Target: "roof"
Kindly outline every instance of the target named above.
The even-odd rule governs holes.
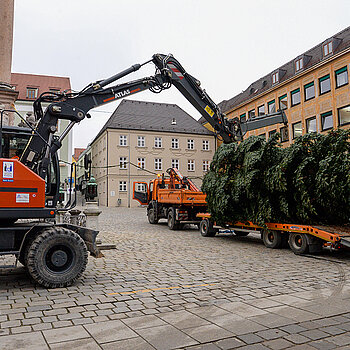
[[[325,40],[319,44],[285,64],[281,66],[254,82],[244,91],[228,100],[225,100],[219,103],[220,108],[224,113],[248,100],[255,98],[264,92],[272,88],[272,74],[279,71],[279,82],[273,86],[279,86],[280,84],[294,76],[301,74],[305,70],[310,68],[340,52],[350,47],[350,26],[340,32]],[[333,49],[333,53],[324,57],[323,54],[323,44],[332,41]],[[303,58],[304,65],[302,69],[295,73],[295,61],[300,58]]]
[[[137,130],[166,132],[192,134],[215,135],[203,126],[187,113],[175,104],[160,103],[129,100],[122,100],[117,108],[95,138],[95,140],[107,129],[116,129]]]
[[[85,149],[86,148],[74,148],[74,152],[73,157],[76,161],[78,160],[81,154]]]
[[[34,98],[27,98],[27,88],[37,88],[38,90],[37,97],[43,92],[51,90],[58,90],[62,91],[71,89],[70,80],[68,77],[51,76],[20,73],[11,73],[11,83],[19,93],[17,100],[26,100],[31,101],[36,99]]]

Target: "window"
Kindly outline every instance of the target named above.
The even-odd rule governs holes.
[[[139,168],[144,169],[145,169],[145,159],[146,158],[141,157],[137,158],[137,164]]]
[[[302,122],[297,122],[292,125],[293,135],[293,139],[295,139],[297,137],[302,136]]]
[[[284,110],[288,108],[287,94],[284,95],[279,97],[279,109]]]
[[[278,133],[277,132],[277,130],[273,130],[269,131],[268,135],[270,139],[274,134]]]
[[[27,93],[26,97],[29,99],[35,99],[37,98],[38,90],[37,88],[27,88]]]
[[[208,149],[209,151],[209,140],[203,140],[202,143],[202,149],[207,151]]]
[[[278,82],[279,80],[279,76],[278,72],[276,72],[272,74],[272,83],[274,84]]]
[[[209,160],[203,160],[203,172],[207,172],[209,170],[210,162]]]
[[[119,138],[119,145],[122,146],[127,146],[127,136],[125,135],[120,135]]]
[[[269,115],[271,113],[275,113],[276,111],[276,109],[275,100],[271,100],[273,101],[268,102],[268,111]]]
[[[325,76],[320,78],[319,81],[320,95],[329,92],[331,90],[330,77],[329,73],[328,75]]]
[[[138,136],[137,139],[137,146],[140,147],[145,147],[145,137],[143,136]]]
[[[160,137],[155,137],[155,141],[154,146],[156,148],[162,148],[162,138]]]
[[[295,61],[295,70],[296,72],[302,69],[303,67],[303,58],[299,58],[299,59]]]
[[[172,138],[171,148],[172,147],[174,149],[178,149],[179,147],[179,140],[176,138]]]
[[[306,132],[308,133],[317,132],[317,126],[316,117],[311,117],[313,118],[306,119]]]
[[[300,90],[299,88],[291,92],[291,106],[293,106],[297,105],[301,102],[300,95]]]
[[[253,109],[254,110],[250,110],[248,113],[248,119],[249,119],[253,117],[255,117],[255,110]]]
[[[136,186],[136,190],[137,192],[141,192],[146,193],[147,191],[147,185],[144,183],[137,183]]]
[[[309,100],[315,97],[315,91],[314,82],[312,82],[310,83],[305,85],[304,87],[305,101]]]
[[[119,160],[119,168],[122,169],[127,169],[127,157],[120,157]]]
[[[119,181],[119,191],[122,192],[126,192],[127,190],[127,182],[125,181]]]
[[[162,170],[162,159],[160,158],[155,158],[155,170]]]
[[[339,125],[345,125],[350,123],[350,105],[343,107],[338,109],[338,115]]]
[[[281,141],[281,142],[285,142],[289,140],[288,126],[286,126],[281,128],[280,127]]]
[[[266,106],[262,105],[258,107],[258,116],[264,115],[265,113],[265,107]]]
[[[193,160],[188,160],[188,171],[195,171],[195,161]]]
[[[321,119],[322,131],[329,129],[331,129],[333,126],[333,118],[331,110],[330,112],[328,112],[321,114]]]
[[[326,56],[331,53],[332,53],[332,43],[331,41],[323,45],[323,52],[324,56]]]
[[[187,148],[191,150],[195,149],[194,148],[194,140],[192,139],[188,139],[187,142]]]
[[[172,159],[171,164],[172,168],[176,168],[179,169],[179,159]]]
[[[246,122],[246,113],[245,113],[241,115],[240,116],[240,122],[242,123]]]
[[[348,76],[347,67],[344,67],[340,69],[335,71],[336,87],[337,88],[345,85],[348,84]]]

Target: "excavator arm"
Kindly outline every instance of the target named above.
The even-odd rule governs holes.
[[[90,116],[88,112],[93,108],[100,106],[115,100],[130,96],[136,93],[146,90],[158,93],[174,85],[213,127],[216,133],[220,135],[225,143],[229,143],[242,139],[242,135],[247,131],[278,123],[288,123],[283,111],[268,115],[257,117],[242,124],[237,118],[227,119],[220,109],[200,86],[200,82],[185,71],[179,62],[171,55],[155,54],[152,59],[142,64],[136,64],[125,70],[107,79],[90,84],[80,92],[58,93],[43,93],[34,103],[34,110],[38,123],[35,131],[31,137],[20,159],[26,166],[38,174],[41,178],[46,178],[51,156],[62,146],[62,141],[74,125],[85,118]],[[107,86],[119,79],[139,69],[152,61],[156,67],[156,75],[109,87]],[[57,125],[59,119],[70,120],[69,124],[58,138],[54,135],[57,130]],[[41,107],[42,101],[50,103],[44,114]]]

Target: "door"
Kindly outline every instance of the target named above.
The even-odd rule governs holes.
[[[133,185],[133,199],[138,200],[141,205],[145,205],[148,204],[148,184],[145,182],[134,182]]]

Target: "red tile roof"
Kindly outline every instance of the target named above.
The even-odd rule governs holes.
[[[35,100],[35,98],[27,98],[27,88],[38,88],[37,98],[42,93],[48,91],[52,89],[63,91],[71,88],[70,81],[69,77],[48,76],[44,75],[39,75],[19,73],[11,73],[11,84],[15,87],[16,91],[19,91],[18,100]]]

